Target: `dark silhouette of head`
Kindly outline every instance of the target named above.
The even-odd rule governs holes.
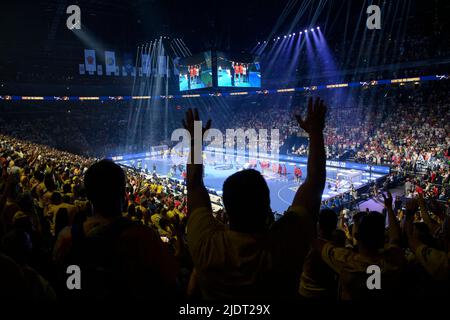
[[[65,208],[59,208],[56,214],[55,221],[55,237],[58,237],[59,232],[64,228],[69,225],[69,217],[68,210]]]
[[[52,192],[56,190],[56,185],[53,179],[53,178],[52,174],[49,173],[45,175],[44,180],[44,184],[47,190],[47,191]]]
[[[128,215],[130,218],[135,216],[136,214],[136,209],[134,204],[133,203],[129,205],[128,208]]]
[[[17,202],[20,208],[23,212],[30,213],[34,212],[34,203],[32,194],[28,192],[24,192],[26,193],[21,193],[18,197]]]
[[[324,209],[320,211],[318,221],[319,232],[321,236],[329,240],[331,240],[333,235],[333,233],[336,229],[338,220],[337,215],[334,210],[328,209]]]
[[[368,250],[372,251],[376,251],[383,248],[385,240],[385,217],[378,212],[370,211],[362,216],[357,230],[357,238],[361,245]]]
[[[67,183],[63,185],[63,192],[66,193],[70,193],[72,192],[72,188],[70,184],[68,183]]]
[[[37,170],[38,171],[35,171],[34,175],[35,179],[39,182],[43,182],[44,180],[44,175],[41,171]]]
[[[332,235],[332,238],[333,244],[339,247],[345,247],[346,239],[346,235],[344,231],[339,229],[335,229]]]
[[[4,236],[2,240],[2,246],[4,250],[4,253],[11,257],[14,261],[20,265],[26,264],[30,256],[32,249],[32,243],[31,238],[25,230],[18,228],[13,229]]]
[[[124,172],[120,166],[109,160],[102,160],[95,163],[87,170],[84,178],[84,182],[88,199],[91,201],[95,211],[107,217],[116,216],[121,214],[125,198],[125,193],[126,177]]]
[[[247,233],[256,233],[265,231],[268,226],[272,212],[270,206],[270,193],[266,182],[262,175],[257,170],[249,169],[237,172],[226,179],[223,186],[223,201],[230,223],[230,229],[235,231]]]
[[[431,233],[429,227],[423,222],[416,222],[415,224],[414,222],[414,226],[413,233],[414,231],[414,236],[427,246],[429,247],[436,248],[438,247],[437,244],[436,240]]]
[[[61,204],[62,202],[62,197],[60,193],[58,192],[53,192],[51,196],[51,200],[52,204],[57,205]]]

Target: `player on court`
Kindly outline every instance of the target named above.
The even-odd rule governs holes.
[[[189,76],[191,85],[193,82],[194,84],[194,77],[195,73],[194,68],[193,66],[188,66]]]
[[[242,62],[239,66],[240,82],[244,82],[243,73],[243,66]]]
[[[200,73],[201,67],[202,66],[198,65],[196,67],[195,77],[196,75],[196,83],[199,83],[200,81],[199,82],[200,78]]]
[[[338,191],[340,187],[340,181],[337,177],[335,184],[335,191]]]
[[[238,82],[239,82],[240,78],[240,70],[239,65],[237,62],[234,66],[235,74],[235,81]]]

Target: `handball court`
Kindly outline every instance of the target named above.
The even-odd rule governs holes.
[[[283,213],[291,204],[298,187],[303,182],[307,175],[307,165],[303,163],[297,163],[286,161],[276,161],[276,167],[279,163],[283,168],[286,167],[286,174],[279,174],[277,170],[272,170],[272,165],[268,168],[262,169],[259,162],[256,163],[255,169],[261,172],[265,178],[270,189],[271,205],[273,211],[279,213]],[[353,169],[351,170],[327,166],[326,170],[327,178],[327,182],[322,196],[322,200],[327,200],[350,191],[352,185],[356,190],[361,188],[373,181],[382,177],[382,174]],[[142,170],[150,172],[154,171],[161,176],[183,181],[183,172],[185,169],[186,158],[175,160],[166,156],[159,155],[129,160],[117,161],[122,164]],[[222,187],[224,182],[227,177],[238,171],[249,167],[248,163],[239,164],[239,161],[224,165],[216,165],[205,160],[204,179],[205,186],[219,195],[222,195]],[[300,168],[302,172],[301,182],[297,181],[294,172],[296,166]]]

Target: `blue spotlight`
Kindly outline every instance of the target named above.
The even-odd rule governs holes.
[[[286,35],[283,37],[286,38]]]
[[[315,29],[311,28],[311,31],[314,32],[314,30]]]
[[[309,31],[306,29],[303,31],[306,33]]]
[[[293,37],[294,36],[297,34],[293,33]]]
[[[279,37],[276,39],[279,40],[281,38]]]
[[[318,26],[317,29],[318,30],[321,28]]]
[[[289,37],[291,37],[291,34],[289,34]]]

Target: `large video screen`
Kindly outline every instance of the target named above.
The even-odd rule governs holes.
[[[259,60],[252,56],[232,56],[222,52],[217,52],[217,67],[218,87],[261,87],[261,74]]]
[[[191,90],[209,87],[212,87],[212,67],[211,52],[207,51],[199,54],[182,59],[179,62],[178,68],[179,72],[179,87],[180,91]]]

